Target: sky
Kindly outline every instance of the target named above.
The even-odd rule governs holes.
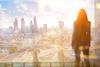
[[[37,22],[39,27],[43,26],[43,24],[47,24],[49,26],[47,27],[58,26],[58,22],[60,21],[64,21],[65,25],[65,27],[71,28],[73,27],[73,23],[76,19],[78,11],[82,8],[84,8],[86,10],[88,17],[88,18],[92,23],[92,27],[94,24],[94,4],[93,0],[0,0],[0,28],[4,28],[7,27],[12,26],[15,18],[18,18],[19,27],[20,25],[20,20],[22,17],[25,18],[26,23],[27,27],[32,19],[33,21],[33,17],[36,16],[37,18]]]

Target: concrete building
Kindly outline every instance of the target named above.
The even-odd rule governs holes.
[[[63,30],[64,28],[64,22],[63,21],[59,21],[58,25],[59,24],[58,26],[60,30]]]
[[[96,44],[100,44],[100,0],[95,0],[95,42]]]
[[[21,32],[24,33],[25,31],[25,21],[23,17],[21,20]]]
[[[43,27],[43,31],[46,32],[47,32],[48,29],[47,24],[44,24]]]
[[[16,17],[15,20],[13,24],[14,28],[14,32],[18,32],[18,21]]]
[[[38,30],[37,19],[35,15],[34,18],[34,23],[33,27],[34,33],[37,32],[38,32]]]
[[[30,33],[33,33],[33,23],[34,22],[30,21]]]

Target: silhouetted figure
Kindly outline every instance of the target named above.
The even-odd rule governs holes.
[[[90,67],[89,56],[89,50],[91,37],[90,32],[91,34],[90,30],[91,28],[91,24],[88,20],[87,15],[84,9],[80,9],[77,19],[74,23],[73,33],[72,38],[72,48],[74,49],[75,55],[75,67],[80,67],[80,54],[82,50],[84,57],[85,55],[84,59],[85,67]]]

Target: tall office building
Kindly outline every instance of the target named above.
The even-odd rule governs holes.
[[[95,0],[95,40],[96,44],[100,44],[100,0]]]
[[[30,32],[33,33],[33,23],[34,22],[30,21]]]
[[[9,26],[9,32],[12,33],[13,33],[13,27],[11,26]]]
[[[59,29],[62,30],[64,29],[64,22],[63,21],[59,21]]]
[[[25,31],[25,21],[23,17],[21,20],[21,32],[24,33]]]
[[[95,2],[95,46],[98,47],[99,47],[100,43],[100,0],[94,0]],[[98,59],[99,61],[100,57],[100,48],[95,48],[96,59]],[[100,65],[98,64],[96,65],[99,67]]]
[[[13,31],[14,29],[14,32],[18,30],[18,21],[16,17],[13,24],[14,27]]]
[[[44,24],[43,27],[43,31],[46,32],[47,32],[47,28],[48,30],[47,25],[48,24]]]
[[[34,32],[38,32],[38,30],[37,19],[35,15],[34,18],[34,26],[33,24],[34,28]]]
[[[39,29],[39,33],[43,33],[43,28],[41,26]]]

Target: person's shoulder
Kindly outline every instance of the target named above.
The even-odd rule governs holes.
[[[77,21],[74,21],[74,25],[78,24],[77,23]]]
[[[89,27],[91,27],[91,22],[89,20],[88,23]]]
[[[88,24],[91,25],[91,21],[88,21]]]
[[[91,24],[91,21],[88,21],[89,24]]]

